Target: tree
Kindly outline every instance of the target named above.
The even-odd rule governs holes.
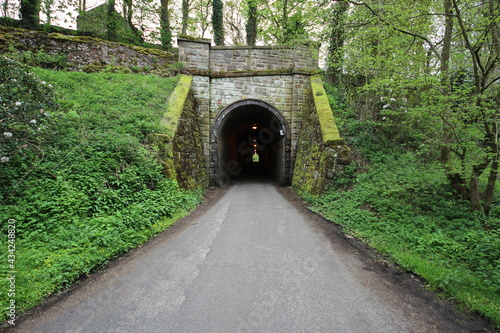
[[[323,12],[326,8],[318,5],[315,1],[307,0],[303,1],[295,0],[277,0],[263,2],[263,6],[259,11],[261,31],[259,31],[262,40],[267,43],[274,44],[293,44],[302,43],[310,40],[313,35],[318,33]]]
[[[78,11],[80,12],[84,12],[88,9],[87,8],[86,0],[78,0]]]
[[[107,15],[106,21],[107,29],[107,38],[112,41],[115,41],[117,38],[117,30],[118,24],[116,15],[115,4],[115,0],[108,0]]]
[[[40,19],[39,15],[40,11],[40,0],[21,0],[20,7],[20,11],[22,26],[27,29],[33,30],[37,30],[39,23]]]
[[[247,17],[248,15],[246,26],[246,39],[247,45],[253,46],[256,44],[257,34],[257,0],[247,0]]]
[[[473,210],[489,210],[498,176],[499,153],[500,93],[500,32],[497,21],[500,14],[500,2],[493,0],[485,1],[483,6],[476,6],[476,1],[441,0],[437,1],[428,0],[420,2],[383,0],[378,2],[366,1],[350,1],[356,8],[349,18],[346,54],[343,60],[347,63],[344,70],[356,77],[363,77],[363,83],[356,98],[363,109],[371,110],[367,117],[376,124],[379,131],[386,131],[393,139],[408,142],[414,137],[421,137],[428,150],[433,150],[436,157],[444,166],[449,179],[459,197],[468,196]],[[359,100],[359,96],[365,96],[364,101]],[[481,187],[481,178],[485,185]],[[458,33],[453,33],[456,26]]]
[[[212,25],[213,29],[214,41],[216,45],[224,45],[224,32],[223,9],[223,4],[221,0],[213,0],[212,5]]]
[[[43,2],[41,4],[41,8],[40,8],[42,13],[45,14],[46,18],[46,23],[47,25],[51,25],[52,24],[52,20],[53,8],[52,8],[54,4],[55,0],[43,0]]]
[[[194,17],[192,26],[194,31],[198,31],[200,36],[204,38],[211,25],[210,18],[209,20],[211,9],[212,4],[211,0],[199,0],[193,3],[193,9],[195,17]]]
[[[66,1],[64,0],[40,0],[40,13],[44,15],[41,17],[41,21],[46,25],[60,24],[60,22],[68,22],[73,19],[71,15],[71,9],[76,8],[74,7],[80,4],[73,0]]]
[[[187,35],[187,30],[189,18],[189,14],[190,4],[189,0],[182,0],[182,23],[181,34],[183,35]]]
[[[161,0],[160,13],[160,39],[162,46],[163,50],[172,50],[172,34],[170,25],[169,12],[169,0]]]
[[[350,4],[346,1],[341,1],[332,3],[332,10],[329,22],[330,28],[329,36],[328,40],[329,44],[328,48],[327,69],[327,77],[329,82],[333,84],[339,84],[342,71],[343,48],[345,39],[345,17]]]
[[[142,34],[139,29],[135,26],[133,22],[134,8],[133,0],[123,0],[123,10],[126,23],[125,27],[126,26],[127,26],[131,29],[132,33],[132,41],[136,40],[137,42],[141,42],[143,41]]]
[[[473,79],[471,83],[473,87],[470,92],[473,101],[465,110],[467,120],[480,130],[481,139],[479,156],[473,164],[469,183],[472,208],[476,210],[484,209],[488,210],[493,198],[494,190],[499,171],[500,145],[500,88],[498,84],[500,80],[500,26],[498,22],[500,15],[500,3],[495,0],[485,0],[482,6],[473,6],[476,2],[469,1],[469,6],[459,5],[457,0],[452,0],[452,5],[457,19],[462,42],[469,54],[467,58],[473,70]],[[484,194],[480,191],[479,179],[489,166],[490,172]]]

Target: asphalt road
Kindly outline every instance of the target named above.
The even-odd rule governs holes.
[[[266,183],[240,183],[227,188],[213,201],[143,247],[115,262],[50,304],[19,320],[14,332],[187,332],[191,333],[202,332],[358,332],[362,333],[383,332],[471,332],[471,327],[415,286],[409,287],[400,274],[391,274],[377,262],[349,243],[349,239],[328,231],[321,220],[282,193],[286,191]]]

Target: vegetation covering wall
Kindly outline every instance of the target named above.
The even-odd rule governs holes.
[[[112,42],[90,37],[65,35],[58,33],[50,33],[42,31],[34,31],[8,27],[0,26],[0,54],[15,50],[35,53],[42,52],[52,56],[58,55],[64,56],[68,70],[83,70],[91,72],[98,71],[110,66],[124,68],[132,72],[149,72],[155,69],[165,68],[177,61],[177,57],[175,53]]]
[[[159,147],[165,169],[165,173],[171,177],[176,179],[181,187],[192,190],[197,189],[206,188],[208,184],[208,177],[207,170],[203,148],[203,142],[197,115],[196,104],[193,93],[191,89],[192,77],[187,75],[181,75],[176,87],[169,99],[168,108],[161,121],[174,130],[174,134],[173,138],[163,134],[155,134],[154,139],[157,143]]]
[[[299,134],[297,153],[292,184],[297,189],[302,192],[317,194],[321,193],[327,188],[350,161],[349,149],[344,144],[344,140],[340,137],[328,100],[327,96],[319,76],[313,76],[311,79],[311,88],[309,91],[306,105],[309,107],[304,111],[302,121],[302,128]]]

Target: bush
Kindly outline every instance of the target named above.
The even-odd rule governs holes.
[[[40,146],[42,142],[50,133],[47,126],[47,122],[49,118],[49,110],[56,110],[56,104],[51,85],[39,79],[25,66],[13,60],[0,55],[0,163],[18,163],[41,156]],[[0,181],[3,186],[9,186],[13,175],[2,173]]]

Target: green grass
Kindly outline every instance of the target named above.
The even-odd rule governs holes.
[[[7,163],[2,165],[2,172],[9,177],[2,177],[0,214],[3,237],[7,238],[7,221],[14,218],[16,226],[16,254],[15,269],[17,273],[15,297],[17,311],[24,311],[34,306],[46,297],[67,287],[78,278],[105,264],[111,259],[141,244],[165,229],[198,203],[201,198],[200,194],[181,190],[175,181],[164,177],[156,148],[148,143],[148,134],[157,133],[172,135],[172,130],[159,122],[166,109],[169,95],[175,86],[178,79],[128,74],[102,74],[70,73],[36,69],[35,74],[46,84],[54,87],[60,109],[48,110],[50,120],[45,138],[38,145],[38,149],[21,159],[17,154]],[[0,256],[3,274],[9,270],[7,256],[7,243],[3,241]],[[1,318],[5,320],[10,297],[2,291],[0,300]],[[2,277],[0,284],[1,291],[8,290],[8,280]]]
[[[374,248],[387,255],[404,269],[417,274],[424,278],[429,288],[435,291],[445,298],[452,299],[464,310],[482,314],[500,328],[500,188],[497,183],[494,200],[488,213],[472,211],[470,201],[459,197],[451,187],[445,171],[439,161],[440,147],[429,140],[417,123],[410,130],[395,123],[391,125],[377,118],[377,114],[366,114],[366,109],[345,97],[340,89],[326,85],[326,89],[331,107],[336,117],[342,135],[350,145],[353,152],[353,162],[337,175],[329,192],[319,196],[303,195],[312,209],[341,226],[346,233],[356,236]],[[480,186],[485,187],[487,172],[480,180]]]
[[[496,325],[500,325],[500,210],[497,205],[489,215],[471,212],[469,202],[457,200],[449,187],[444,173],[440,166],[420,159],[410,152],[377,162],[370,166],[367,172],[356,176],[353,186],[348,189],[336,188],[321,196],[305,196],[311,204],[311,209],[322,214],[328,219],[342,226],[345,232],[355,235],[373,247],[388,255],[405,269],[418,274],[426,280],[430,288],[455,301],[465,309],[480,313],[488,318]]]

